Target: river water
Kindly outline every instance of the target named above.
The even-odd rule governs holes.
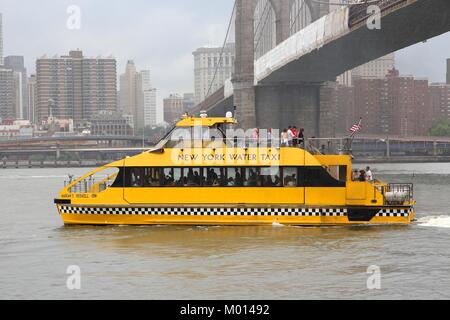
[[[335,228],[265,227],[180,227],[166,226],[142,227],[64,227],[52,202],[68,173],[79,176],[88,169],[0,169],[0,299],[279,299],[450,299],[450,164],[425,164],[377,164],[372,166],[376,178],[391,182],[414,182],[418,222],[411,226],[401,227],[341,227]],[[67,289],[67,267],[77,265],[81,272],[81,290]],[[367,281],[377,275],[367,274],[370,265],[380,269],[380,289],[368,290]]]

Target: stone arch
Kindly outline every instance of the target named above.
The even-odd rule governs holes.
[[[254,24],[254,45],[255,59],[257,59],[273,48],[277,45],[277,27],[276,23],[277,17],[275,9],[273,5],[274,1],[272,0],[256,0],[253,20]]]
[[[319,18],[318,9],[317,5],[310,0],[291,0],[290,9],[289,29],[290,35],[294,34],[308,25]]]

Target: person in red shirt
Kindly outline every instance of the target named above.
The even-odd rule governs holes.
[[[292,128],[292,132],[294,136],[293,139],[293,146],[297,146],[298,144],[298,132],[296,127],[295,126]]]

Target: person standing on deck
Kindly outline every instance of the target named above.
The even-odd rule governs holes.
[[[300,146],[300,147],[304,147],[305,138],[304,137],[304,130],[305,129],[301,128],[298,134],[298,142]]]
[[[294,126],[292,129],[292,132],[294,136],[293,139],[293,145],[295,148],[298,144],[298,134],[297,127]]]
[[[288,131],[287,129],[283,129],[282,133],[281,134],[281,146],[283,147],[287,147],[288,145],[289,139],[288,135]]]
[[[365,174],[366,181],[372,182],[374,179],[373,180],[373,175],[369,166],[368,168],[367,166]]]
[[[287,134],[288,132],[288,146],[291,147],[293,146],[293,141],[295,137],[292,126],[289,126],[288,129]]]

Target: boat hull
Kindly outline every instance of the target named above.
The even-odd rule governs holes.
[[[251,225],[255,226],[279,224],[284,225],[309,226],[371,225],[409,225],[414,219],[414,211],[412,207],[316,207],[312,208],[298,207],[222,207],[218,206],[210,207],[191,206],[187,207],[167,207],[161,206],[157,207],[139,206],[93,206],[71,205],[57,205],[59,213],[66,225]]]

